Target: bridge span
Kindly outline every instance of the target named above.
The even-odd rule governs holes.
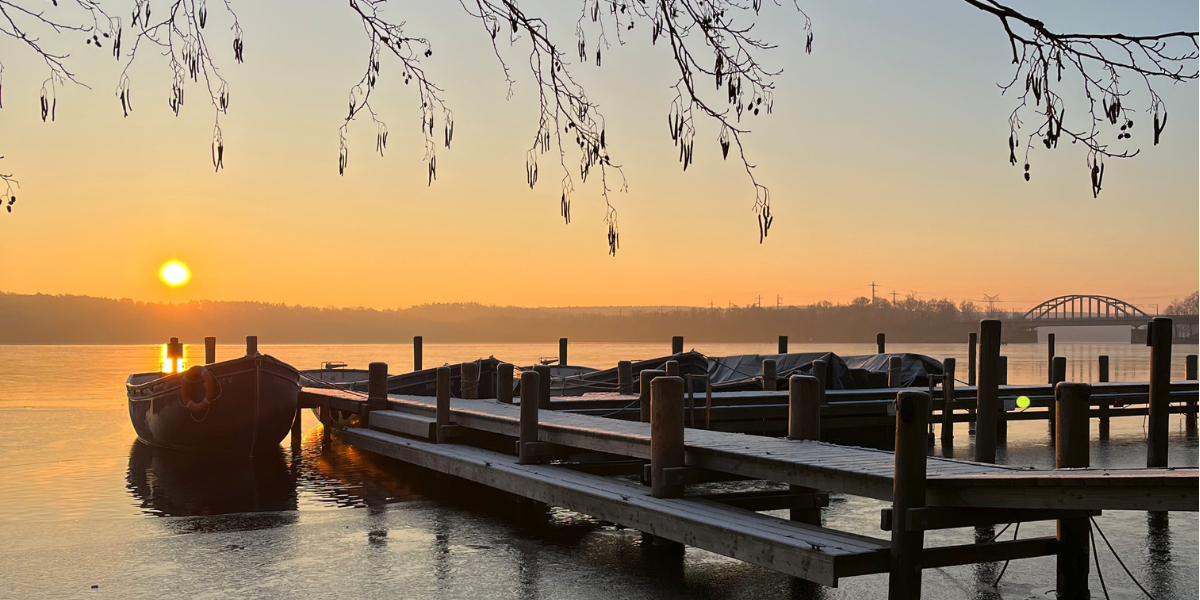
[[[1042,302],[1017,318],[1002,319],[1005,342],[1037,342],[1037,327],[1131,326],[1131,343],[1144,343],[1147,323],[1155,316],[1130,303],[1110,296],[1073,294],[1056,297]],[[1197,315],[1168,315],[1173,321],[1176,341],[1195,340],[1200,322]]]

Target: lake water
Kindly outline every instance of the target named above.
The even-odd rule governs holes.
[[[160,346],[0,346],[0,598],[605,598],[855,598],[886,598],[886,575],[846,578],[838,589],[823,588],[690,547],[681,558],[641,547],[640,535],[561,509],[537,512],[511,497],[339,445],[321,451],[319,422],[306,414],[301,450],[294,456],[286,439],[277,455],[251,463],[160,452],[137,443],[127,415],[123,382],[128,373],[158,370]],[[1111,510],[1096,520],[1136,578],[1158,599],[1198,597],[1198,513],[1153,514]],[[924,598],[1049,598],[1055,582],[1053,558],[1013,561],[996,587],[1002,563],[925,570]],[[359,368],[371,361],[389,362],[393,374],[412,368],[409,345],[262,345],[259,349],[303,369],[338,360]],[[1069,380],[1093,381],[1097,354],[1109,354],[1113,381],[1146,381],[1149,348],[1125,344],[1058,344],[1058,353],[1068,357]],[[557,344],[425,344],[425,366],[490,356],[523,365],[557,353]],[[1092,440],[1092,466],[1133,467],[1145,465],[1144,418],[1114,418],[1110,440]],[[1001,462],[1047,468],[1054,462],[1045,422],[1011,422],[1008,445],[999,449]],[[882,538],[888,535],[878,529],[880,501],[834,494],[825,518],[828,526]],[[610,368],[619,360],[662,356],[668,344],[574,344],[570,347],[570,363]],[[1046,347],[1032,344],[1005,346],[1011,384],[1046,381]],[[1112,598],[1143,597],[1099,539],[1101,571]],[[1181,418],[1171,420],[1170,465],[1197,467],[1197,439],[1185,437]],[[889,344],[889,351],[955,357],[965,366],[966,344]],[[696,350],[712,355],[775,352],[774,344],[694,344]],[[843,355],[874,353],[874,344],[792,344],[791,351],[830,351]],[[932,531],[926,545],[971,543],[974,530]],[[1019,537],[1054,535],[1053,522],[1021,525]],[[1182,379],[1184,355],[1198,352],[1193,345],[1175,347],[1173,379]],[[960,423],[952,452],[969,457],[971,438]],[[243,347],[221,345],[218,358],[240,355]],[[1094,565],[1091,581],[1094,597],[1103,597]],[[202,356],[202,348],[187,346],[188,356]]]

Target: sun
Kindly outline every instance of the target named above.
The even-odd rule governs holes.
[[[173,261],[166,262],[162,267],[159,274],[164,283],[170,287],[178,287],[187,283],[190,278],[190,273],[186,265],[178,261]]]

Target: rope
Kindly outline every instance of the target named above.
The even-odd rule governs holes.
[[[1096,532],[1100,533],[1102,539],[1114,557],[1129,577],[1132,582],[1139,588],[1145,596],[1151,600],[1155,600],[1153,596],[1141,585],[1117,553],[1103,532],[1099,527],[1094,517],[1089,517],[1090,521]]]
[[[1091,544],[1094,561],[1096,566],[1096,570],[1102,589],[1104,596],[1107,600],[1111,600],[1109,595],[1100,565],[1098,557],[1098,553],[1096,545],[1094,532],[1090,527],[1089,532],[1089,537]]]
[[[995,581],[992,583],[992,587],[996,588],[1004,575],[1011,561],[1006,560],[1002,569]],[[1019,533],[1019,529],[1020,523],[1017,523],[1014,532],[1013,541],[1016,540]],[[1000,532],[1003,533],[1004,529]],[[1006,525],[1005,530],[1008,526]],[[995,538],[993,536],[993,541]],[[998,537],[998,533],[996,537]]]

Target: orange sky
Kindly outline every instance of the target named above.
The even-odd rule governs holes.
[[[278,15],[255,5],[238,9],[247,38],[247,63],[238,66],[223,56],[234,102],[223,122],[227,169],[215,174],[208,160],[212,116],[197,88],[178,119],[166,107],[170,72],[149,52],[133,68],[135,112],[125,120],[111,94],[118,68],[111,58],[77,49],[72,60],[92,90],[75,87],[59,91],[56,123],[41,123],[36,105],[44,71],[8,40],[0,40],[5,69],[0,129],[0,167],[22,181],[15,213],[0,216],[0,291],[84,294],[150,300],[256,300],[314,305],[390,307],[460,301],[535,306],[748,304],[761,293],[763,304],[850,300],[880,283],[880,293],[976,300],[997,293],[1015,309],[1064,293],[1106,293],[1146,307],[1188,294],[1199,287],[1197,84],[1163,86],[1172,124],[1157,147],[1146,145],[1134,161],[1109,161],[1103,194],[1092,199],[1082,151],[1070,146],[1036,154],[1029,184],[1007,162],[1007,118],[1014,101],[999,94],[995,84],[1011,76],[1003,32],[975,10],[948,0],[927,0],[911,5],[806,5],[818,33],[813,55],[802,54],[798,18],[782,15],[763,22],[760,34],[781,44],[766,61],[787,71],[778,81],[774,116],[751,122],[748,151],[760,180],[771,188],[776,223],[766,244],[759,245],[750,189],[738,163],[722,162],[711,123],[698,129],[695,165],[682,173],[663,123],[673,82],[664,49],[648,45],[646,31],[605,55],[604,68],[574,67],[606,116],[613,161],[624,164],[630,192],[613,196],[620,214],[621,251],[609,258],[596,184],[577,185],[570,226],[559,217],[558,178],[546,158],[537,190],[524,185],[524,151],[536,125],[535,100],[519,66],[523,52],[511,52],[518,84],[510,102],[487,39],[457,5],[415,9],[409,25],[432,40],[436,53],[427,65],[456,115],[455,146],[438,154],[438,182],[428,188],[414,98],[386,58],[378,105],[391,130],[387,157],[373,156],[374,130],[368,121],[351,126],[351,168],[337,176],[337,130],[347,94],[365,58],[365,43],[353,15],[339,3],[303,3],[306,9]],[[1069,29],[1169,29],[1197,21],[1197,6],[1183,2],[1161,5],[1149,16],[1107,2],[1077,22],[1068,6],[1056,17]],[[158,280],[157,269],[170,258],[188,263],[195,276],[190,284],[171,291]],[[571,40],[574,9],[551,25]]]

